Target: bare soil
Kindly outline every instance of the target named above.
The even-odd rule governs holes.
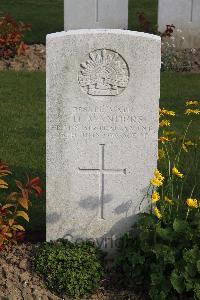
[[[17,245],[8,246],[2,251],[0,253],[0,300],[49,300],[70,299],[66,297],[61,297],[57,296],[45,288],[45,284],[41,278],[34,274],[32,269],[33,249],[36,246],[28,243],[15,244]],[[102,288],[93,296],[88,300],[143,300],[146,299],[129,293],[129,292],[113,290],[109,291],[104,287],[109,284],[109,279],[105,278],[102,283]],[[105,280],[107,282],[105,285]]]
[[[33,71],[38,70],[45,71],[46,65],[46,49],[45,45],[39,44],[35,44],[33,45],[29,45],[28,49],[26,51],[25,55],[16,56],[16,57],[8,59],[0,59],[0,70],[15,70],[17,71],[22,70],[26,70]],[[191,67],[188,71],[188,72],[195,73],[200,73],[200,49],[196,49],[195,51],[191,51],[191,49],[188,49],[180,51],[180,56],[185,56],[185,54],[190,62],[191,66]]]

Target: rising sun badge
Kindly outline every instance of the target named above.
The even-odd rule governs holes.
[[[129,70],[127,64],[120,54],[114,51],[105,49],[101,49],[90,53],[86,62],[81,64],[80,68],[79,77],[79,83],[82,88],[88,95],[95,96],[116,96],[122,93],[127,86],[129,81]]]

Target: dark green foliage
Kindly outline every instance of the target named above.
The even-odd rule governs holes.
[[[38,275],[42,275],[48,288],[61,295],[67,295],[71,297],[78,297],[91,294],[99,287],[100,281],[103,274],[102,257],[102,252],[90,243],[76,243],[74,244],[66,240],[58,240],[60,241],[42,244],[36,251],[34,258],[34,269]]]
[[[166,300],[179,299],[180,295],[186,296],[186,299],[200,299],[200,242],[199,238],[200,234],[200,222],[199,209],[194,209],[187,220],[179,219],[172,220],[167,224],[162,221],[158,221],[152,214],[142,214],[137,224],[134,225],[133,232],[124,236],[121,240],[118,255],[116,261],[116,267],[121,276],[122,281],[126,287],[133,288],[137,287],[148,290],[151,299],[156,300]]]

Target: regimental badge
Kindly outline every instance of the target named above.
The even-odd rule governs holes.
[[[95,96],[116,96],[122,93],[127,86],[129,81],[129,70],[128,66],[126,62],[121,55],[114,51],[105,49],[101,49],[90,53],[86,62],[81,64],[78,79],[79,83],[82,88],[88,95]]]

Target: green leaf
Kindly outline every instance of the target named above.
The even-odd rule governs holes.
[[[157,227],[156,230],[156,232],[158,235],[160,237],[164,240],[168,241],[172,241],[173,239],[173,230],[170,228],[164,228],[166,229],[159,227]]]
[[[162,282],[162,278],[163,280],[162,275],[163,274],[157,273],[159,272],[155,272],[151,274],[151,281],[152,285],[160,285]]]
[[[200,274],[200,260],[198,260],[197,263],[197,269]]]
[[[194,299],[196,300],[199,300],[200,298],[200,283],[195,283],[194,292],[194,297],[195,295]]]
[[[188,227],[188,222],[184,220],[176,219],[175,219],[173,223],[173,228],[176,233],[180,234],[184,234],[186,231]]]
[[[192,264],[188,264],[187,266],[186,264],[185,270],[188,274],[190,277],[195,277],[197,272],[196,267],[196,266]]]
[[[187,279],[185,281],[186,290],[187,292],[193,290],[194,286],[194,280],[193,279],[189,279],[187,276]],[[184,277],[186,277],[185,275]]]
[[[180,275],[175,271],[173,271],[171,275],[171,278],[170,279],[173,286],[176,291],[180,294],[182,294],[185,288],[184,279],[182,275]]]
[[[186,250],[186,248],[183,252],[183,258],[185,261],[186,262],[189,264],[196,264],[196,263],[200,258],[200,252],[198,246],[194,246],[192,249]]]
[[[154,252],[158,261],[163,262],[166,264],[174,264],[175,262],[175,256],[174,249],[166,245],[162,244],[157,244],[152,251]]]
[[[158,290],[157,287],[152,287],[150,290],[149,296],[150,294],[151,299],[156,300],[166,300],[167,298],[167,294],[164,293],[164,291]]]

